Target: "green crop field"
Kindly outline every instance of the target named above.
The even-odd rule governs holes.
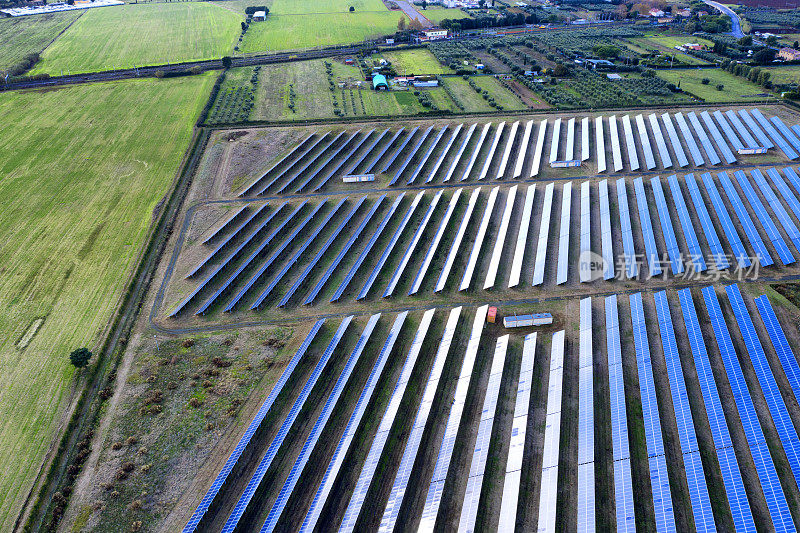
[[[450,90],[455,96],[455,97],[464,107],[464,112],[489,112],[494,110],[483,97],[468,84],[463,78],[454,76],[442,78],[442,84]]]
[[[4,43],[0,48],[0,71],[7,69],[20,61],[28,54],[39,53],[75,20],[83,13],[76,11],[67,12],[9,18],[0,18],[0,43]]]
[[[504,110],[517,110],[526,109],[526,107],[518,97],[503,86],[498,80],[491,76],[477,76],[473,78],[479,87],[487,90],[490,96],[494,97],[497,103],[502,106]]]
[[[396,33],[399,19],[405,17],[401,12],[384,10],[366,12],[295,15],[275,15],[270,13],[266,21],[251,23],[240,48],[243,53],[252,53],[277,50],[302,49],[314,47],[356,43],[364,40]]]
[[[668,82],[678,85],[682,90],[708,102],[745,102],[763,100],[767,97],[762,95],[767,92],[764,88],[720,69],[702,69],[698,70],[658,70],[657,75]],[[721,92],[715,88],[719,84],[723,84],[724,88]],[[701,83],[704,77],[710,80],[707,85]]]
[[[42,60],[32,72],[56,75],[62,72],[88,72],[131,67],[135,65],[148,65],[217,58],[230,54],[240,29],[239,25],[245,16],[207,2],[183,2],[179,3],[159,3],[90,9],[43,52]]]
[[[4,134],[0,138],[0,201],[3,207],[0,217],[0,262],[3,274],[0,279],[0,419],[0,530],[10,532],[70,402],[75,399],[74,372],[68,361],[69,351],[82,346],[97,349],[139,256],[154,210],[167,191],[191,138],[194,121],[207,99],[214,78],[211,74],[166,80],[151,79],[72,86],[56,90],[0,93],[0,109]]]
[[[389,52],[382,54],[386,60],[391,62],[396,71],[399,75],[424,74],[446,74],[454,72],[449,67],[443,66],[427,48],[413,50]]]

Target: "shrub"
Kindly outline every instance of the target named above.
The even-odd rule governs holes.
[[[88,348],[84,347],[75,350],[71,352],[69,357],[72,365],[77,368],[82,368],[88,365],[89,361],[92,356],[92,352]]]
[[[722,91],[724,89],[724,85],[723,84],[720,84],[716,85],[716,90],[718,91]]]
[[[701,81],[702,84],[704,85],[708,85],[710,83],[710,79],[708,78],[703,78]]]

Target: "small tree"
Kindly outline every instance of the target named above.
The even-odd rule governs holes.
[[[701,81],[702,84],[704,85],[708,85],[710,83],[710,79],[708,78],[703,78]]]
[[[224,68],[230,68],[232,64],[232,58],[229,56],[224,56],[222,59],[222,63]]]
[[[717,91],[722,91],[724,89],[724,85],[722,84],[718,84],[716,87]]]
[[[70,361],[73,366],[77,368],[82,368],[87,366],[92,356],[92,352],[88,348],[84,347],[75,350],[70,353]]]
[[[398,24],[397,25],[398,31],[405,31],[406,27],[406,20],[404,16],[398,20]]]
[[[349,12],[354,12],[355,10],[354,6],[350,6],[349,8]]]

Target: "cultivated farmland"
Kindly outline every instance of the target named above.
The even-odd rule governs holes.
[[[0,18],[0,42],[4,43],[0,49],[0,73],[22,60],[27,54],[39,53],[83,13],[79,11],[68,12],[11,18]]]
[[[42,53],[42,60],[32,72],[56,75],[62,72],[78,73],[216,58],[231,54],[235,40],[240,31],[239,25],[245,16],[207,2],[180,2],[117,6],[89,10]]]
[[[97,349],[137,261],[158,203],[168,190],[192,134],[192,126],[209,93],[214,77],[208,75],[169,80],[141,80],[76,86],[55,90],[0,94],[0,112],[4,121],[0,147],[0,196],[5,199],[0,221],[3,245],[0,258],[4,274],[0,280],[0,304],[4,310],[0,328],[0,414],[4,421],[0,430],[0,530],[10,530],[52,443],[69,403],[75,399],[74,372],[68,361],[69,351],[81,346]]]

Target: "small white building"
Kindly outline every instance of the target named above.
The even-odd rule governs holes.
[[[252,18],[253,21],[265,21],[266,17],[266,12],[262,10],[260,11],[255,11]]]
[[[434,28],[432,29],[427,29],[422,31],[423,40],[436,40],[443,39],[447,38],[448,30],[439,28]]]

